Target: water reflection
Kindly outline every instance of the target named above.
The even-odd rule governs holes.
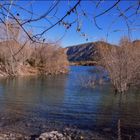
[[[140,127],[140,111],[139,107],[140,103],[139,101],[140,97],[139,93],[130,92],[126,94],[117,94],[111,93],[112,89],[106,91],[105,90],[100,93],[103,93],[100,100],[97,118],[96,117],[97,122],[96,122],[98,126],[114,127],[117,128],[117,123],[120,118],[121,121],[121,125],[124,127],[130,126],[131,127]],[[106,88],[107,90],[107,87]]]
[[[49,121],[54,122],[58,122],[61,124],[67,124],[76,126],[83,129],[87,129],[92,130],[96,127],[112,127],[116,128],[117,123],[118,119],[121,119],[121,123],[125,126],[136,127],[140,127],[140,96],[138,92],[135,93],[131,92],[123,95],[117,94],[115,95],[109,83],[102,86],[91,88],[86,88],[81,86],[79,81],[75,75],[84,75],[84,79],[88,75],[95,75],[95,73],[91,73],[92,67],[77,67],[73,66],[75,67],[71,67],[71,71],[69,75],[65,75],[43,78],[45,77],[24,77],[9,79],[0,79],[0,124],[1,128],[11,129],[15,131],[22,131],[24,128],[28,131],[42,131],[44,123],[45,125]],[[32,123],[29,125],[25,124]]]
[[[43,78],[33,77],[5,79],[2,79],[0,82],[0,118],[3,118],[0,122],[1,127],[11,127],[12,122],[15,126],[20,124],[20,122],[24,122],[26,123],[34,121],[37,124],[38,121],[40,126],[40,122],[45,123],[43,122],[46,118],[47,121],[51,116],[55,116],[54,112],[56,113],[61,111],[61,106],[63,102],[64,98],[64,91],[65,83],[67,77],[65,76],[58,76],[56,77],[51,77]],[[45,118],[44,120],[41,118]]]

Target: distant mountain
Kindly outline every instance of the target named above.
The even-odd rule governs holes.
[[[140,47],[140,40],[136,40],[132,42],[134,43],[133,44]]]
[[[68,59],[70,62],[74,62],[74,63],[76,62],[77,64],[81,64],[82,61],[82,64],[87,64],[85,63],[89,64],[88,63],[92,65],[91,63],[94,61],[95,62],[97,62],[97,59],[100,57],[98,57],[99,55],[98,54],[97,47],[100,45],[104,46],[107,45],[111,47],[117,46],[115,45],[114,45],[107,43],[103,41],[96,41],[98,42],[93,42],[82,44],[71,46],[66,48]],[[140,40],[134,40],[132,43],[137,46],[140,46]]]
[[[92,42],[78,45],[74,45],[74,46],[67,47],[67,51],[68,59],[70,62],[87,61],[96,61],[96,60],[98,56],[97,48],[100,44],[104,45],[108,44],[108,45],[112,46],[112,45],[102,41],[97,41],[99,42]]]

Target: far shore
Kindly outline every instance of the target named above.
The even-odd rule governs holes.
[[[94,66],[99,65],[97,61],[72,61],[74,62],[70,62],[71,67],[72,66],[74,65],[81,66],[79,65],[84,66]]]

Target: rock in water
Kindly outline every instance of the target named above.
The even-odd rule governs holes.
[[[35,139],[37,140],[67,140],[67,138],[62,134],[57,131],[50,131],[52,132],[47,132],[43,133],[39,136],[40,137]],[[71,140],[71,138],[68,139]]]

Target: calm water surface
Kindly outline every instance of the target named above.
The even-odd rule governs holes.
[[[32,77],[8,79],[1,79],[0,82],[0,130],[5,130],[20,131],[35,131],[37,132],[47,128],[49,123],[55,128],[57,124],[62,127],[69,126],[73,126],[81,129],[88,130],[94,130],[95,128],[106,127],[116,128],[118,119],[121,119],[122,126],[129,127],[135,127],[140,128],[140,92],[131,92],[124,95],[119,94],[115,95],[112,91],[112,87],[107,84],[102,86],[98,86],[93,88],[89,87],[84,87],[82,84],[85,78],[98,77],[97,73],[91,73],[91,70],[96,69],[95,67],[81,66],[72,66],[69,74],[65,75],[43,78]]]

